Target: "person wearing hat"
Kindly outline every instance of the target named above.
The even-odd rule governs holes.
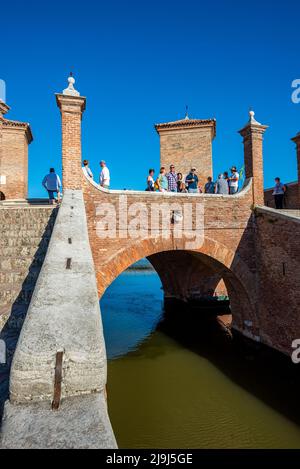
[[[198,187],[199,180],[197,175],[196,172],[196,168],[194,167],[192,167],[190,172],[186,177],[186,183],[188,187],[188,192],[191,193],[197,193],[199,192]]]
[[[239,174],[236,167],[234,165],[231,169],[231,177],[229,177],[229,191],[230,195],[233,195],[237,193],[238,192],[239,182]]]
[[[109,170],[106,165],[106,162],[103,160],[100,161],[100,166],[102,169],[100,173],[100,186],[104,188],[109,189],[110,183],[110,174]]]

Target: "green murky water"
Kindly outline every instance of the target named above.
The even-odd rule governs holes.
[[[158,277],[154,272],[138,272],[130,271],[123,274],[113,283],[101,301],[101,306],[109,360],[108,367],[108,379],[109,413],[118,443],[120,448],[300,448],[300,413],[299,409],[300,383],[294,366],[286,359],[240,345],[236,348],[218,350],[214,342],[194,334],[190,344],[186,334],[182,339],[181,333],[156,326],[162,318],[162,294]]]

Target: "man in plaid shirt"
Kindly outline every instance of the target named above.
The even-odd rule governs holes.
[[[170,172],[166,175],[168,182],[168,191],[173,192],[177,192],[177,183],[178,179],[177,175],[175,171],[175,167],[176,166],[172,165],[170,167]]]

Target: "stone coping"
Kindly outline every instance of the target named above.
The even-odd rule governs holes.
[[[0,449],[113,449],[117,447],[107,412],[107,406],[104,393],[66,399],[62,402],[60,410],[55,412],[49,409],[49,405],[45,402],[14,406],[7,401],[3,418],[3,429],[0,442]]]
[[[255,208],[255,212],[264,214],[269,215],[275,218],[280,218],[278,219],[293,221],[297,223],[300,223],[300,210],[292,210],[294,209],[288,210],[289,209],[278,210],[270,207],[262,206],[256,206]]]

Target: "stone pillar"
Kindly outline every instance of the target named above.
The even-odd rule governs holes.
[[[238,132],[243,136],[245,172],[246,178],[253,178],[253,205],[264,205],[264,186],[263,163],[263,137],[264,133],[268,127],[261,124],[254,118],[255,113],[250,110],[250,119],[244,128]]]
[[[62,121],[62,167],[63,189],[82,189],[82,168],[81,135],[81,127],[82,115],[85,109],[86,103],[86,98],[80,96],[79,92],[74,89],[75,81],[71,74],[68,80],[69,84],[68,88],[64,90],[62,94],[56,94],[56,99],[58,107],[60,108]]]
[[[296,143],[297,159],[298,178],[298,191],[297,198],[298,196],[297,204],[297,208],[300,209],[300,132],[291,140],[294,141]]]
[[[28,146],[33,139],[29,124],[17,121],[9,120],[3,117],[10,108],[4,102],[0,101],[0,186],[1,198],[10,199],[26,199],[28,188]]]

